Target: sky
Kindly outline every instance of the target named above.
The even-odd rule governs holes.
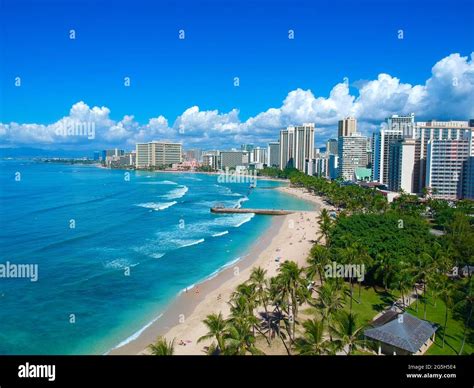
[[[229,148],[245,143],[263,144],[277,139],[279,130],[288,125],[315,122],[317,145],[336,134],[337,120],[348,115],[357,116],[360,131],[370,135],[389,114],[416,113],[417,120],[474,118],[474,2],[466,0],[305,1],[291,0],[118,1],[84,0],[0,0],[0,147],[24,147],[78,149],[90,150],[111,147],[133,148],[136,141],[171,140],[183,142],[185,148]],[[84,136],[61,130],[94,125],[94,136]]]

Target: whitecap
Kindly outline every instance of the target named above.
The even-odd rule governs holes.
[[[134,267],[140,264],[141,263],[130,263],[130,261],[126,259],[122,258],[119,258],[106,262],[103,264],[105,268],[110,269],[118,270],[127,268]]]
[[[168,193],[164,195],[161,196],[161,198],[167,199],[169,200],[178,199],[184,196],[188,191],[189,190],[187,186],[181,186],[178,188],[174,189]]]
[[[112,349],[116,349],[121,347],[127,344],[136,339],[149,327],[160,318],[161,318],[163,314],[159,315],[136,332],[121,342],[116,346]]]
[[[236,229],[237,228],[250,221],[255,215],[255,213],[248,213],[242,221],[235,225]]]
[[[205,240],[203,237],[202,239],[196,240],[176,240],[176,242],[181,243],[179,247],[180,248],[188,247],[191,246],[199,244],[204,242]]]
[[[238,200],[236,204],[237,208],[241,208],[243,202],[248,201],[249,199],[249,198],[245,196],[245,197],[242,198]]]
[[[135,206],[151,209],[157,211],[163,210],[168,208],[176,204],[178,202],[174,201],[173,202],[169,202],[159,203],[152,202],[137,204]]]
[[[158,259],[164,256],[165,254],[166,253],[162,253],[158,252],[159,253],[155,253],[148,255],[153,258]]]
[[[226,231],[221,232],[213,234],[212,233],[212,237],[217,237],[225,235],[229,233],[230,232],[226,230]]]
[[[146,182],[138,182],[139,184],[154,185],[177,185],[178,183],[172,181],[166,180],[162,181],[158,181]]]

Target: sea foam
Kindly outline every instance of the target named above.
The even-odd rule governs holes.
[[[181,186],[181,187],[174,189],[168,193],[164,195],[163,195],[160,197],[166,199],[171,200],[178,199],[184,196],[188,191],[189,190],[187,186]]]
[[[163,210],[168,208],[176,204],[177,202],[175,201],[171,201],[173,202],[166,202],[160,203],[152,202],[137,204],[135,205],[137,206],[150,209],[157,211]]]

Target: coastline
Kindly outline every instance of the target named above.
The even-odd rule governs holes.
[[[182,174],[193,174],[216,175],[220,175],[224,172],[214,171],[211,172],[207,171],[203,171],[181,170],[144,170],[132,168],[114,168],[106,167],[99,163],[95,164],[83,164],[86,165],[90,165],[98,168],[110,170],[129,171],[141,172],[154,173],[159,173]],[[284,183],[289,183],[288,179],[277,178],[265,176],[260,176],[246,175],[242,174],[241,178],[249,177],[253,179],[279,182]]]
[[[310,249],[319,232],[317,217],[321,209],[326,207],[321,198],[310,194],[298,188],[286,187],[279,187],[277,190],[314,204],[315,209],[311,211],[300,211],[284,216],[274,216],[270,226],[253,244],[246,255],[237,262],[230,265],[213,276],[196,285],[191,289],[178,295],[170,304],[165,311],[137,333],[137,337],[120,347],[111,350],[106,354],[113,355],[148,354],[147,346],[155,341],[158,336],[163,336],[169,341],[175,339],[175,355],[204,355],[204,347],[209,345],[212,341],[204,341],[198,344],[197,339],[207,333],[202,321],[209,314],[222,312],[225,318],[229,313],[229,307],[227,303],[236,286],[248,279],[253,268],[260,266],[267,271],[267,276],[276,276],[278,269],[279,263],[288,260],[293,260],[301,266],[305,264]],[[178,345],[183,342],[187,345]],[[279,257],[279,262],[275,261]]]

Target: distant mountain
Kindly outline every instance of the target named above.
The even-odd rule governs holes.
[[[57,149],[53,150],[32,148],[28,147],[21,147],[19,148],[0,148],[0,158],[4,158],[8,157],[17,158],[21,157],[25,158],[36,157],[68,157],[73,158],[86,157],[93,158],[93,151],[66,150]]]

